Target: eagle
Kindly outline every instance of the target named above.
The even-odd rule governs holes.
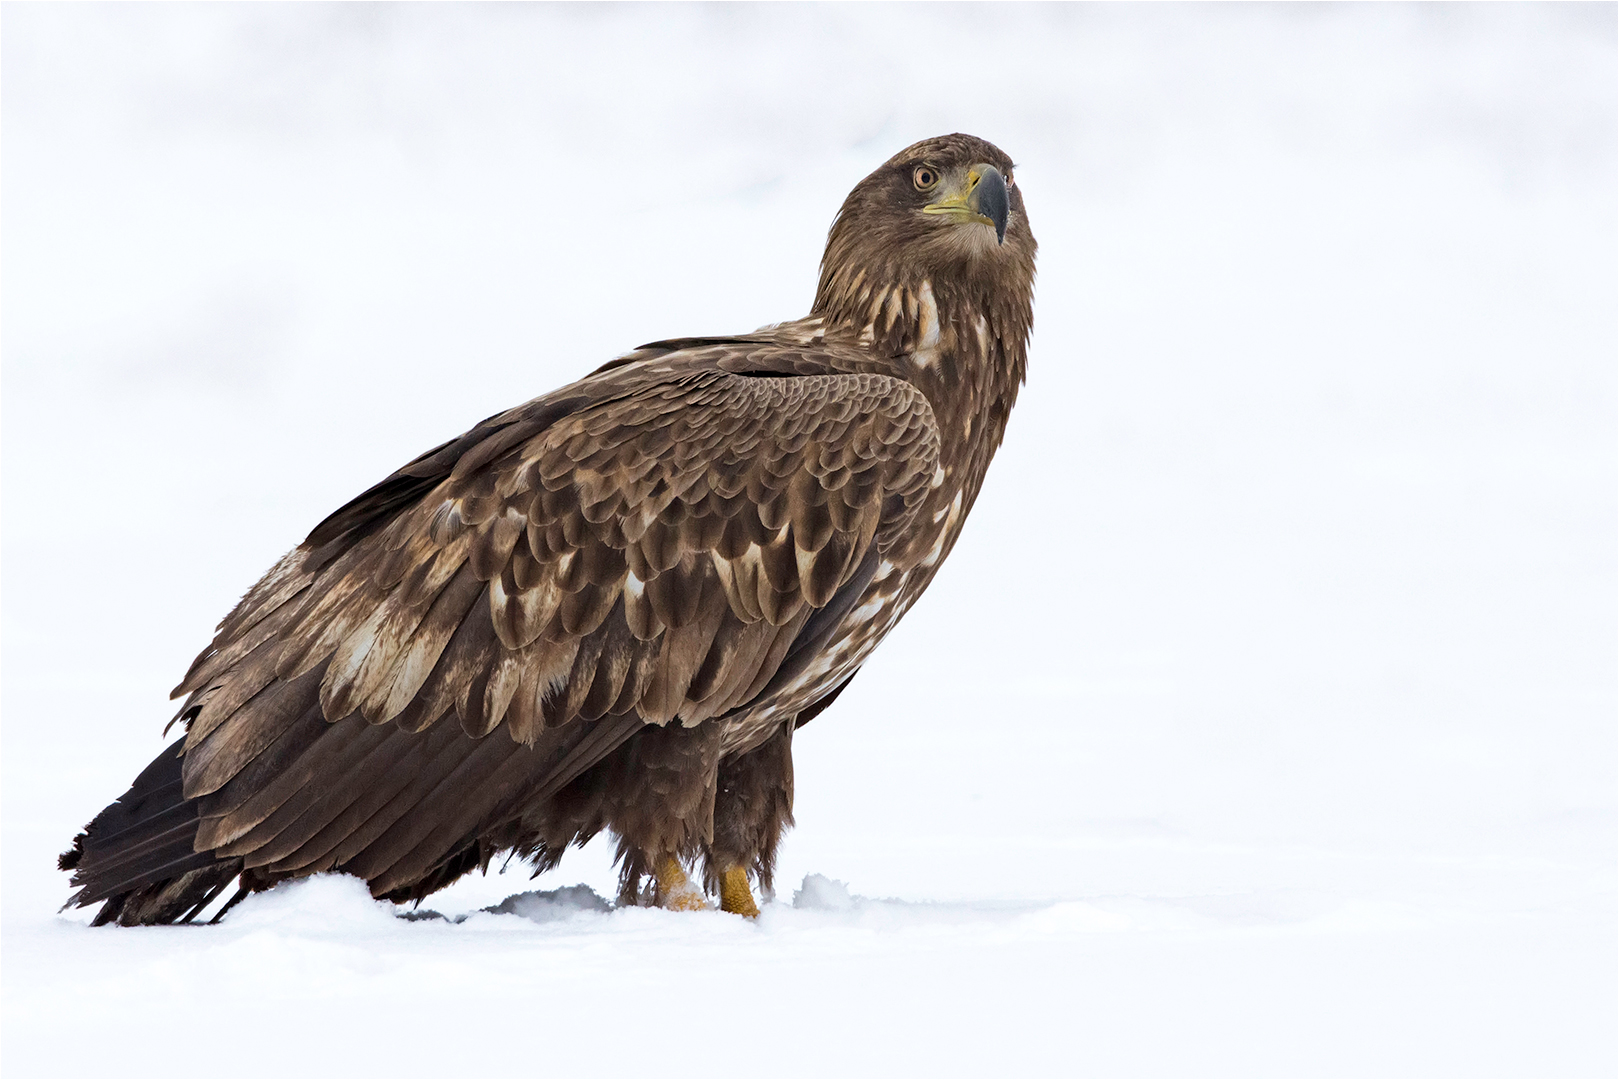
[[[529,860],[537,875],[604,830],[616,838],[621,903],[721,910],[757,916],[753,885],[770,892],[778,843],[793,821],[793,737],[840,695],[875,647],[923,593],[962,531],[1024,380],[1037,250],[1009,156],[984,139],[953,133],[908,146],[854,186],[831,225],[810,315],[743,334],[658,340],[611,361],[583,379],[494,416],[413,460],[330,515],[247,592],[175,689],[182,732],[58,859],[77,887],[66,906],[101,904],[94,925],[193,922],[235,883],[213,922],[246,896],[282,881],[332,870],[364,878],[376,899],[415,902],[501,855]]]

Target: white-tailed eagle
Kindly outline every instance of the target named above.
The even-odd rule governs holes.
[[[332,870],[364,877],[377,898],[417,900],[507,851],[545,868],[605,828],[618,839],[622,901],[694,907],[716,892],[725,911],[756,914],[749,878],[768,888],[781,833],[792,821],[792,733],[828,706],[925,588],[959,537],[1024,379],[1036,249],[1009,157],[986,141],[957,133],[907,147],[854,187],[831,227],[813,308],[808,317],[747,334],[657,341],[611,362],[586,378],[493,417],[414,460],[331,515],[248,592],[177,687],[185,733],[90,823],[59,862],[79,888],[69,903],[101,905],[96,924],[190,921],[237,881],[236,899],[286,879]]]

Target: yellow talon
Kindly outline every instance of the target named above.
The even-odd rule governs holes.
[[[709,906],[700,888],[693,883],[673,855],[665,855],[657,865],[655,875],[657,886],[656,901],[658,906],[671,910],[685,911],[706,910]]]
[[[737,914],[750,918],[757,918],[760,913],[750,889],[746,870],[740,867],[724,871],[721,882],[721,909],[726,912]]]

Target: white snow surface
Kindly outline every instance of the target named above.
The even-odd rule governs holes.
[[[3,12],[3,1057],[6,1076],[560,1075],[1611,1076],[1616,1061],[1616,83],[1614,6],[997,7],[9,6]],[[649,339],[746,330],[807,311],[825,229],[850,186],[907,143],[952,129],[987,136],[1012,154],[1042,252],[1029,382],[964,538],[932,588],[842,698],[797,739],[797,820],[762,918],[614,909],[610,850],[599,840],[535,882],[517,865],[431,897],[444,919],[399,919],[352,878],[316,878],[249,899],[217,927],[89,930],[53,857],[162,747],[168,691],[237,597],[322,516],[423,449]]]

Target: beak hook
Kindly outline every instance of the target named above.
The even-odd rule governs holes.
[[[990,220],[995,226],[998,244],[1004,243],[1010,208],[1008,190],[1003,176],[994,166],[986,165],[981,167],[979,179],[968,199],[969,205],[975,212]]]

